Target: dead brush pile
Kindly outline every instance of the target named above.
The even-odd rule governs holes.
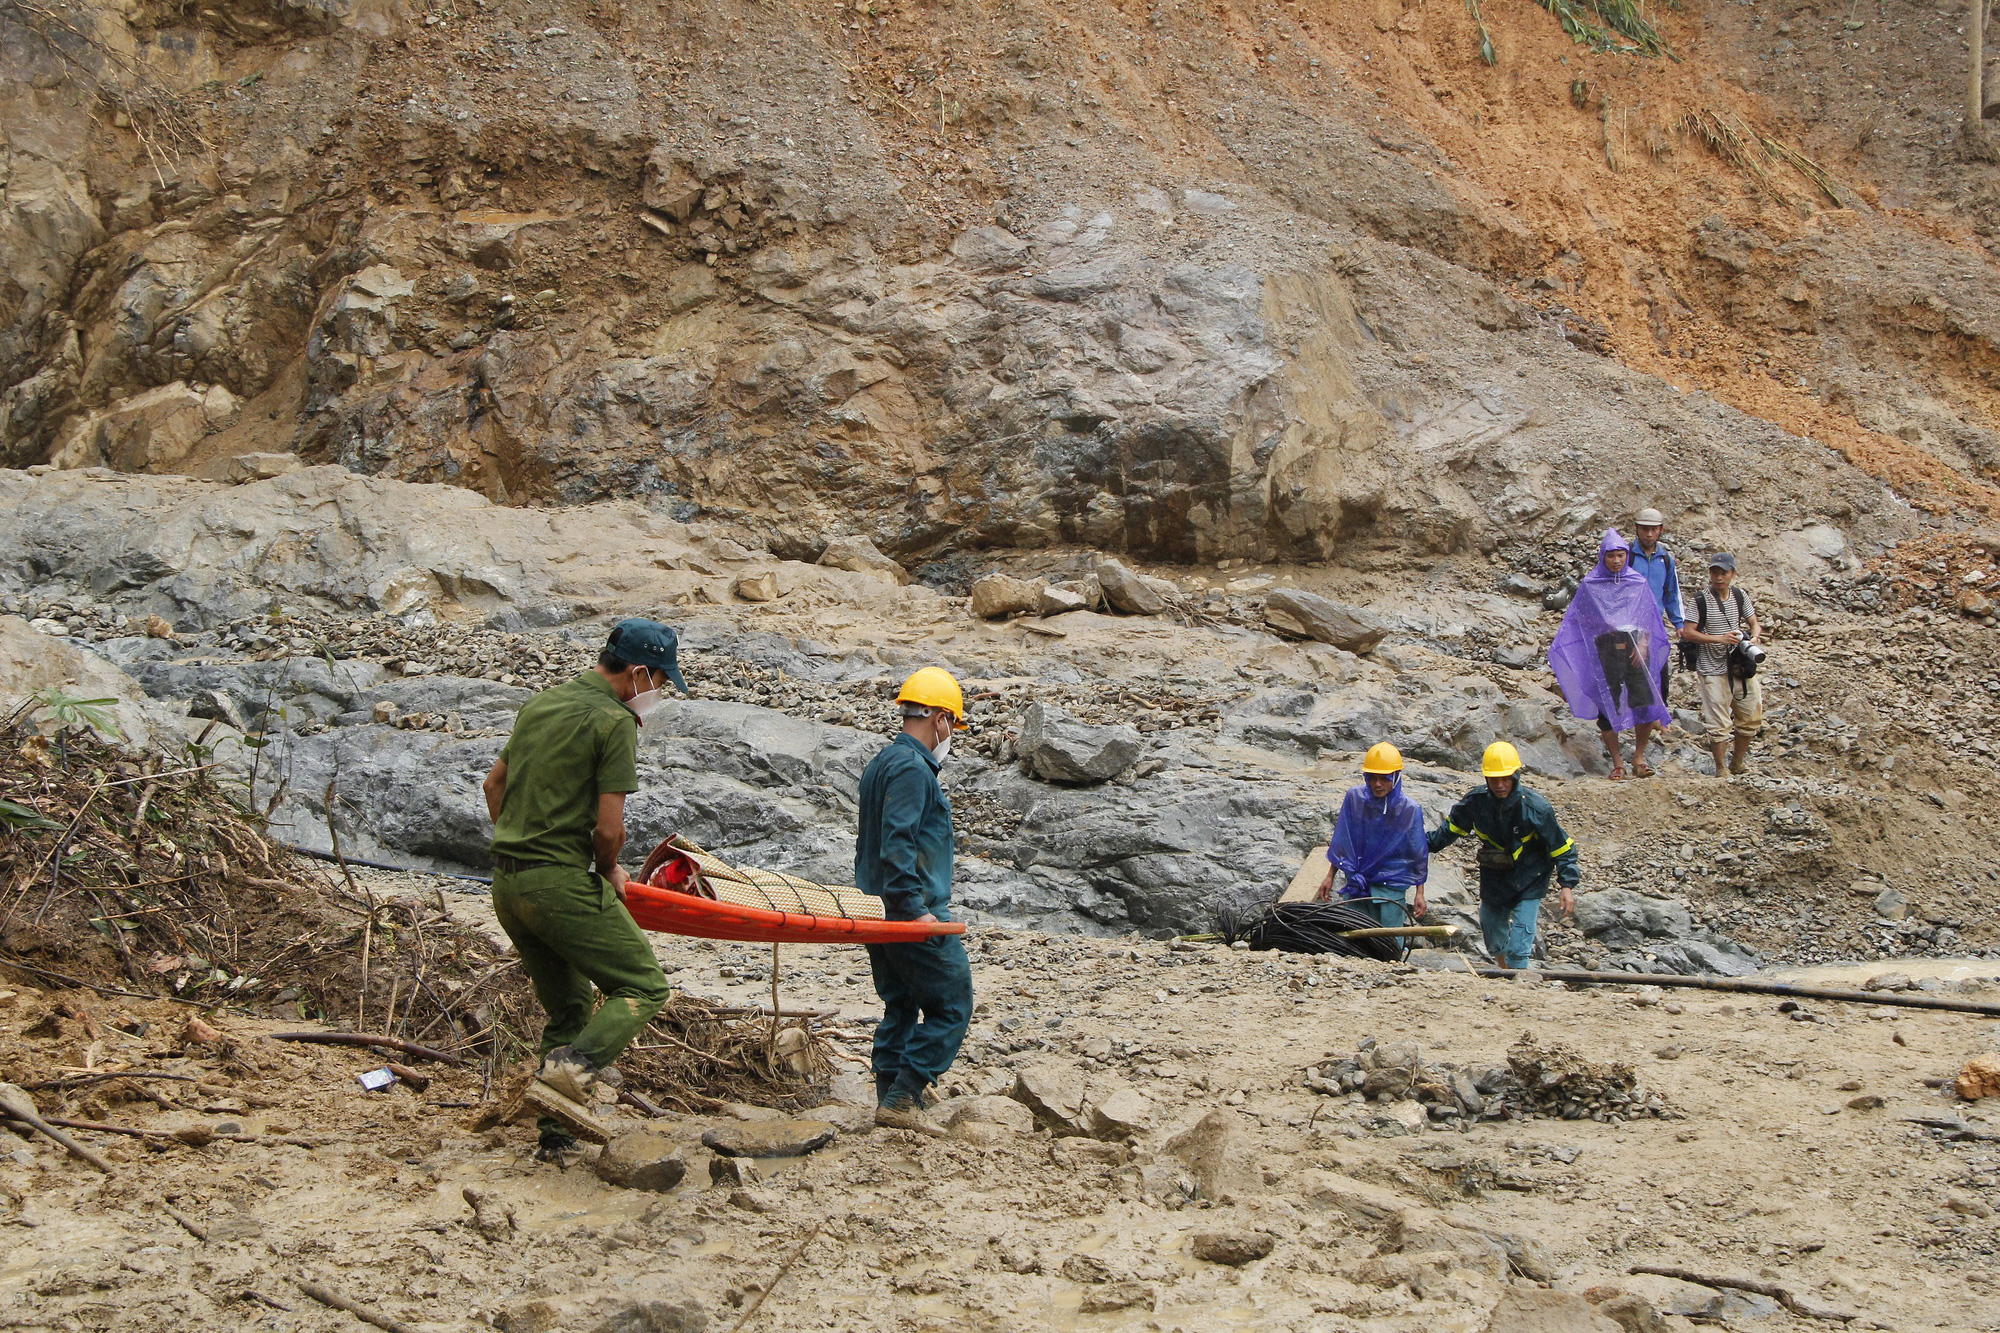
[[[483,1067],[488,1085],[504,1066],[532,1057],[543,1019],[512,949],[453,919],[442,896],[379,898],[358,882],[273,844],[198,744],[177,755],[133,753],[103,739],[77,701],[32,700],[0,720],[0,970],[42,988],[73,988],[314,1023],[423,1045]],[[687,1111],[713,1110],[726,1100],[799,1107],[818,1099],[833,1071],[826,1043],[802,1020],[779,1023],[677,994],[623,1065],[627,1088],[657,1104]]]

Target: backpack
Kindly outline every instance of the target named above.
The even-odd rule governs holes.
[[[1678,646],[1683,670],[1691,672],[1696,670],[1702,645],[1683,640]],[[1730,657],[1730,674],[1745,678],[1755,674],[1756,666],[1753,661],[1741,660],[1740,650],[1732,650]],[[1739,627],[1745,624],[1749,618],[1745,596],[1740,587],[1732,586],[1730,591],[1736,606]],[[1705,619],[1708,599],[1713,595],[1705,590],[1697,595],[1697,632],[1707,634]]]

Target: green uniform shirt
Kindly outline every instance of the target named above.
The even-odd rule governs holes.
[[[527,863],[545,863],[588,869],[594,864],[593,838],[599,794],[636,791],[636,715],[619,700],[611,684],[593,670],[537,694],[521,710],[501,758],[506,764],[506,788],[491,850]]]

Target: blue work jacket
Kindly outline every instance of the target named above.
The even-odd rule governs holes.
[[[1630,551],[1630,566],[1644,577],[1668,620],[1677,631],[1683,627],[1686,619],[1675,559],[1665,544],[1659,544],[1650,556],[1642,551],[1635,542]]]
[[[953,871],[953,841],[950,803],[937,778],[939,762],[915,737],[901,733],[870,761],[860,780],[855,883],[861,891],[883,898],[888,920],[914,920],[928,913],[948,921]]]

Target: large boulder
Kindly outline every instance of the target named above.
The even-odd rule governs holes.
[[[168,467],[183,460],[212,429],[211,412],[204,397],[179,380],[133,395],[100,412],[72,420],[52,460],[60,467],[77,468],[109,465],[121,471],[135,472]]]
[[[1276,632],[1290,637],[1315,640],[1358,654],[1372,651],[1388,634],[1390,626],[1369,612],[1298,589],[1280,588],[1266,594],[1266,621]]]
[[[821,566],[861,573],[879,574],[892,580],[900,586],[910,583],[910,575],[899,563],[879,550],[871,540],[864,536],[837,538],[830,541],[818,562]]]
[[[1639,947],[1650,940],[1686,938],[1693,929],[1692,917],[1684,906],[1671,900],[1649,897],[1625,889],[1609,889],[1578,895],[1575,901],[1575,917],[1578,928],[1588,937],[1614,948]]]
[[[822,1121],[781,1117],[775,1119],[752,1121],[726,1125],[704,1133],[701,1142],[715,1152],[730,1157],[766,1158],[803,1156],[834,1141],[839,1131],[832,1124]]]
[[[1040,589],[1036,610],[1041,616],[1046,617],[1088,609],[1091,600],[1080,586],[1072,584],[1052,584]]]
[[[1012,615],[1036,610],[1043,585],[1036,581],[1020,579],[1002,574],[990,574],[975,582],[970,591],[970,610],[979,619],[997,619]]]
[[[1219,1108],[1210,1112],[1193,1126],[1168,1140],[1164,1151],[1185,1166],[1195,1182],[1198,1198],[1220,1201],[1231,1195],[1252,1193],[1261,1187],[1261,1176],[1242,1117],[1236,1112]]]
[[[1756,955],[1734,941],[1696,925],[1687,909],[1678,902],[1613,888],[1581,895],[1576,902],[1576,922],[1587,938],[1619,952],[1605,964],[1620,970],[1696,975],[1748,976],[1758,971]]]
[[[1029,1110],[1037,1121],[1060,1135],[1081,1135],[1085,1133],[1083,1117],[1087,1096],[1084,1080],[1077,1070],[1067,1065],[1047,1064],[1034,1066],[1018,1071],[1010,1096]]]
[[[1101,782],[1120,775],[1136,760],[1143,747],[1142,737],[1135,729],[1122,725],[1094,725],[1080,721],[1052,704],[1035,703],[1024,712],[1015,748],[1026,771],[1053,783],[1080,784]]]
[[[0,615],[0,716],[6,716],[25,703],[29,695],[49,689],[78,701],[108,700],[79,715],[82,721],[101,718],[110,725],[102,729],[107,737],[143,747],[157,738],[168,739],[174,734],[163,710],[151,705],[139,682],[102,658],[54,634],[43,633],[19,617]],[[44,710],[45,721],[55,716]]]
[[[602,1180],[616,1187],[664,1193],[673,1190],[686,1176],[685,1144],[650,1129],[638,1129],[620,1135],[609,1142],[596,1161],[593,1171]]]
[[[1166,609],[1166,602],[1159,592],[1141,576],[1117,560],[1105,559],[1097,563],[1094,573],[1105,600],[1112,610],[1125,614],[1142,615],[1159,615]]]
[[[1485,1333],[1624,1333],[1623,1326],[1593,1307],[1582,1295],[1522,1286],[1508,1286],[1489,1317]]]

